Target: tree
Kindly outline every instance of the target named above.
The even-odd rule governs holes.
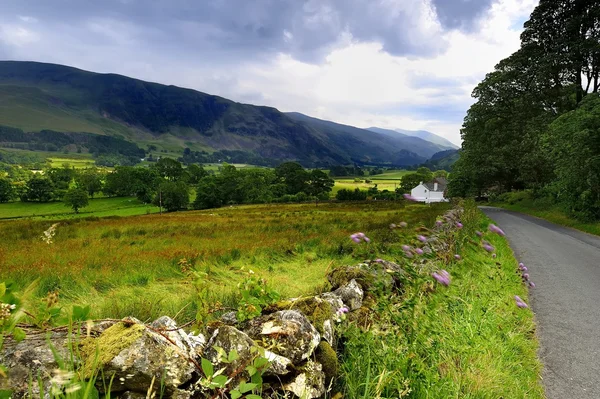
[[[156,169],[159,175],[171,181],[176,181],[180,179],[184,174],[184,170],[182,165],[180,162],[170,158],[162,158],[155,164],[151,166]]]
[[[342,201],[363,201],[367,199],[367,191],[361,190],[357,188],[355,190],[343,189],[339,190],[336,194],[336,199]]]
[[[276,167],[275,172],[282,183],[286,185],[288,194],[296,194],[300,192],[305,192],[307,188],[307,182],[309,178],[309,174],[299,163],[293,162],[286,162]]]
[[[129,166],[118,166],[112,173],[108,173],[105,180],[103,191],[107,196],[128,196],[135,195],[136,191],[136,180],[134,168]]]
[[[49,178],[39,176],[35,175],[27,183],[21,199],[23,201],[30,201],[49,202],[53,197],[54,190],[54,186],[52,182]]]
[[[202,179],[201,179],[196,189],[196,197],[193,205],[194,209],[204,209],[217,208],[223,205],[223,199],[217,184],[217,180],[215,176],[208,176]]]
[[[594,220],[600,219],[600,96],[588,96],[582,102],[579,108],[563,115],[551,124],[548,133],[545,138],[545,146],[556,169],[557,180],[555,184],[556,190],[556,197],[566,208],[571,214],[581,219]]]
[[[13,199],[15,195],[15,191],[13,186],[10,180],[4,178],[0,178],[0,203],[8,202],[12,200]]]
[[[65,205],[72,208],[75,213],[79,213],[79,209],[86,207],[89,203],[87,191],[82,188],[70,188],[66,193],[64,197],[64,201]]]
[[[88,193],[89,197],[94,198],[94,195],[102,190],[103,185],[102,182],[102,176],[96,168],[89,168],[81,171],[77,174],[75,178],[77,185],[83,189]]]
[[[420,176],[422,182],[430,182],[433,178],[433,173],[429,168],[425,167],[420,167],[416,170],[416,174]]]
[[[306,193],[315,197],[320,197],[331,192],[335,182],[334,180],[330,178],[327,174],[320,170],[315,169],[310,172],[308,176]]]
[[[416,173],[410,173],[403,176],[400,185],[396,191],[402,194],[406,193],[410,193],[412,189],[419,185],[422,182],[424,182],[423,175]]]
[[[183,182],[176,182],[166,181],[161,183],[153,202],[155,205],[164,207],[168,212],[176,211],[182,209],[187,209],[189,202],[189,190],[187,185]]]
[[[196,164],[191,164],[186,168],[187,178],[187,182],[192,185],[194,185],[198,184],[200,180],[208,175],[208,172],[202,167]]]
[[[436,178],[440,177],[443,178],[447,178],[448,176],[448,172],[445,170],[438,170],[433,173],[433,177]]]

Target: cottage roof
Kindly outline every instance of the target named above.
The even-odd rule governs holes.
[[[447,181],[444,177],[440,177],[432,180],[431,182],[426,182],[422,184],[430,191],[439,192],[444,192],[446,189],[447,185]],[[433,189],[435,188],[435,183],[439,183],[438,184],[437,190]]]

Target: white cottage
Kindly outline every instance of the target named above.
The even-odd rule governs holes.
[[[440,202],[448,202],[444,195],[446,190],[447,184],[446,179],[442,178],[435,178],[433,181],[424,183],[422,182],[417,186],[411,190],[411,196],[415,198],[418,201],[427,203]]]

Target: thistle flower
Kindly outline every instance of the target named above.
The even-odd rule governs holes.
[[[476,231],[475,233],[478,237],[482,237],[483,235],[484,234],[480,231]]]
[[[488,252],[490,252],[490,253],[494,251],[494,247],[491,245],[487,243],[484,243],[482,247]]]
[[[505,236],[505,234],[503,230],[494,224],[490,224],[488,228],[490,232],[495,233],[501,236]]]
[[[370,240],[364,233],[360,232],[358,233],[352,234],[350,237],[352,240],[353,241],[358,244],[364,241],[368,243],[370,242]]]
[[[404,253],[406,257],[411,258],[415,257],[414,256],[411,252],[407,251],[404,252]]]
[[[426,237],[422,235],[418,235],[417,238],[420,241],[424,243],[427,242],[427,238]]]
[[[436,222],[436,226],[441,227],[443,224],[444,223],[440,220],[437,220]]]
[[[382,263],[383,261],[384,260],[379,258],[374,261],[377,263]]]
[[[528,273],[524,273],[522,276],[522,277],[524,281],[528,281],[530,277]]]
[[[412,248],[411,247],[407,245],[403,245],[402,248],[405,252],[407,252],[411,251]]]
[[[421,255],[425,252],[420,248],[416,248],[415,251],[418,255]]]
[[[403,194],[404,199],[408,201],[417,201],[417,198],[416,198],[409,194]]]
[[[461,228],[463,228],[463,224],[461,222],[457,222],[456,225],[456,227],[460,229]]]
[[[462,257],[458,254],[455,254],[454,257],[456,260],[460,260],[461,258]]]
[[[432,277],[434,277],[438,283],[443,284],[441,285],[448,286],[450,283],[450,277],[449,273],[445,270],[441,270],[439,273],[437,272],[432,273]]]
[[[519,296],[515,295],[515,297],[516,305],[520,308],[528,308],[528,306]]]
[[[402,221],[402,222],[399,223],[399,226],[403,228],[406,228],[408,226],[407,222]]]
[[[535,288],[536,286],[534,282],[530,281],[529,282],[529,287],[531,288]]]
[[[348,313],[349,312],[349,308],[345,306],[340,307],[337,311],[337,313],[342,314]]]
[[[529,269],[525,266],[523,266],[520,270],[524,272],[527,272],[528,270]]]

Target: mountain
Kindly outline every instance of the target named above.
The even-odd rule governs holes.
[[[374,127],[370,127],[369,130],[383,134],[391,135],[398,134],[405,136],[417,137],[432,143],[436,144],[445,149],[458,149],[459,147],[454,144],[446,139],[435,134],[427,131],[422,130],[414,131],[401,129],[397,129],[393,130]]]
[[[185,148],[207,155],[216,152],[226,160],[251,159],[262,164],[271,164],[288,160],[296,160],[307,166],[322,166],[351,163],[404,166],[422,163],[442,147],[418,138],[401,136],[397,138],[295,114],[284,114],[274,108],[237,103],[227,99],[193,90],[144,81],[114,74],[100,74],[60,65],[33,62],[1,61],[0,66],[0,125],[22,129],[26,132],[46,132],[34,139],[25,139],[40,145],[49,137],[60,137],[55,133],[82,133],[109,136],[137,144],[141,147],[154,146],[159,151],[181,154]],[[64,136],[60,139],[79,143],[95,142],[83,136]],[[84,146],[83,151],[92,151]]]
[[[450,172],[453,165],[460,157],[459,150],[445,150],[435,154],[426,162],[421,166],[425,166],[432,170],[438,170],[442,169]]]

